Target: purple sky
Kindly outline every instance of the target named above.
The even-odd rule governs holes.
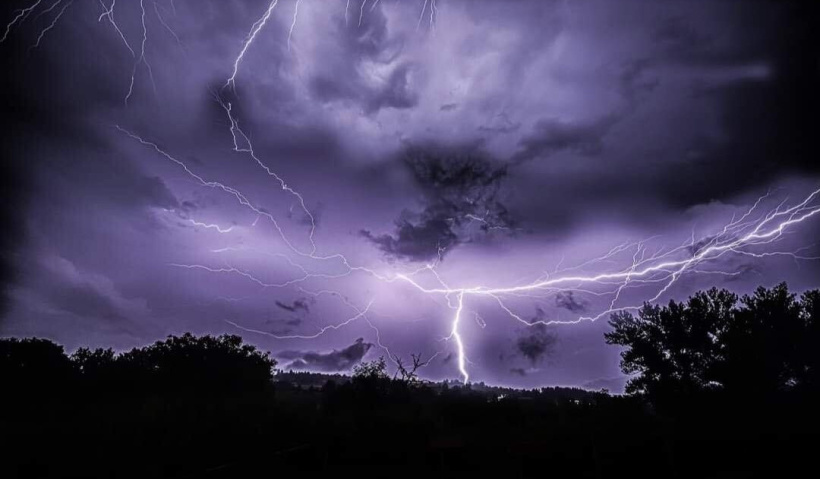
[[[522,321],[571,321],[653,299],[668,281],[570,285],[564,290],[541,288],[519,294],[465,295],[456,339],[452,332],[458,296],[425,292],[396,276],[436,264],[414,277],[422,288],[505,288],[555,277],[629,271],[631,263],[688,244],[669,258],[689,258],[769,191],[750,219],[799,202],[820,186],[816,137],[820,58],[811,7],[771,2],[716,2],[369,0],[336,1],[300,0],[280,0],[262,25],[269,1],[143,0],[119,1],[109,18],[99,1],[43,2],[12,25],[1,46],[6,139],[3,148],[3,288],[1,335],[52,337],[72,350],[81,345],[129,348],[175,333],[236,333],[276,355],[283,366],[336,372],[384,354],[436,356],[423,373],[430,379],[460,378],[458,337],[471,380],[511,386],[571,385],[622,390],[617,348],[603,344],[607,316],[571,325],[525,326]],[[730,252],[686,270],[657,300],[682,299],[702,287],[721,286],[743,293],[786,280],[795,291],[819,287],[820,262],[787,255],[758,257]],[[801,257],[819,256],[820,215],[790,227],[774,244],[753,246],[746,253],[795,253]],[[34,1],[5,3],[0,9],[5,24]],[[628,245],[604,260],[585,264],[621,245]],[[236,63],[257,20],[261,26]]]

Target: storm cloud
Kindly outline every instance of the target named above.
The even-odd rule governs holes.
[[[557,340],[557,336],[546,325],[540,324],[536,324],[521,332],[515,344],[518,352],[533,365],[538,363],[554,353]]]
[[[500,200],[502,183],[507,174],[505,166],[495,164],[478,148],[458,150],[430,146],[423,148],[410,148],[404,154],[403,161],[421,192],[423,209],[419,212],[404,210],[396,221],[394,233],[377,235],[363,229],[362,235],[374,243],[388,256],[413,261],[424,261],[442,256],[458,244],[474,240],[491,232],[501,231],[511,233],[514,222],[508,210]]]
[[[367,353],[374,345],[370,343],[365,342],[363,338],[359,338],[352,344],[340,350],[334,350],[327,352],[303,351],[284,351],[276,354],[280,358],[292,361],[284,367],[288,369],[308,369],[322,371],[347,371],[360,362]]]
[[[681,252],[697,252],[727,223],[768,192],[767,208],[815,189],[820,175],[815,117],[820,107],[818,6],[810,2],[689,2],[438,1],[435,22],[421,21],[415,2],[372,2],[345,15],[345,2],[301,2],[294,26],[295,0],[282,0],[237,63],[245,38],[271,3],[265,0],[207,0],[146,9],[145,63],[130,52],[143,44],[140,2],[116,2],[117,31],[96,2],[75,2],[32,49],[53,16],[44,2],[0,44],[0,99],[6,119],[0,182],[0,335],[50,337],[67,345],[134,346],[180,332],[238,333],[285,358],[295,369],[348,370],[380,341],[398,355],[443,352],[424,372],[439,379],[459,376],[452,334],[454,296],[426,294],[402,281],[380,281],[434,262],[438,279],[427,270],[417,276],[418,284],[469,287],[517,285],[534,279],[629,268],[633,252],[589,264],[618,245],[644,241],[646,255],[696,241]],[[525,329],[493,301],[466,298],[465,319],[460,324],[472,378],[530,387],[552,383],[618,388],[618,352],[601,343],[604,322]],[[685,276],[659,300],[684,297],[698,288],[720,285],[741,292],[787,279],[795,291],[817,286],[818,263],[772,258],[722,258],[710,274]],[[574,320],[609,307],[611,297],[551,291],[547,297],[511,297],[509,307],[523,318],[537,300],[536,319]],[[792,251],[814,244],[819,227],[805,223],[776,245]],[[616,306],[646,301],[641,284],[631,283]],[[20,2],[0,5],[0,18],[13,19]],[[248,136],[237,143],[237,127]],[[551,368],[535,367],[550,357]]]

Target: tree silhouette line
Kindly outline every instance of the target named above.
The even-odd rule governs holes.
[[[613,330],[604,334],[607,343],[624,347],[621,363],[623,372],[632,376],[626,387],[627,394],[643,395],[656,405],[671,406],[705,398],[757,403],[787,398],[815,399],[820,388],[820,290],[807,291],[799,297],[789,291],[785,282],[770,289],[760,287],[753,294],[740,297],[728,290],[715,288],[697,293],[684,302],[671,301],[665,306],[646,304],[634,315],[628,312],[614,313],[609,322]]]
[[[236,477],[261,472],[364,474],[413,478],[424,472],[453,478],[491,474],[507,477],[543,476],[566,468],[582,478],[627,475],[631,477],[685,476],[706,477],[750,477],[793,474],[810,466],[819,439],[817,406],[820,345],[820,291],[809,291],[797,297],[783,284],[742,296],[720,289],[698,292],[686,300],[611,315],[605,342],[622,348],[621,368],[629,377],[625,396],[570,388],[503,389],[477,384],[430,383],[418,377],[428,360],[414,354],[409,361],[391,357],[395,374],[383,357],[355,366],[350,376],[276,370],[276,360],[234,335],[176,336],[128,351],[81,348],[68,355],[61,345],[39,338],[0,338],[0,477]]]

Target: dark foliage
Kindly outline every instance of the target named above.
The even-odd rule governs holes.
[[[685,302],[672,301],[666,306],[645,304],[636,317],[629,312],[615,313],[609,323],[614,330],[604,335],[608,343],[627,347],[622,353],[621,367],[625,373],[634,375],[627,385],[627,392],[645,395],[657,405],[674,407],[705,396],[726,400],[762,403],[784,399],[802,400],[815,397],[819,389],[818,374],[820,350],[820,317],[818,313],[819,291],[810,291],[797,298],[784,283],[771,289],[759,288],[753,294],[740,297],[726,290],[713,289],[695,294]]]
[[[271,372],[276,362],[235,336],[195,337],[188,334],[124,353],[81,348],[69,357],[57,344],[41,339],[0,339],[0,446],[2,477],[239,477],[297,472],[301,477],[334,474],[404,477],[540,477],[570,473],[575,477],[751,477],[790,476],[813,465],[818,423],[815,402],[818,371],[818,291],[797,298],[781,286],[741,298],[725,291],[711,290],[663,307],[647,305],[637,315],[615,314],[607,341],[624,346],[623,370],[635,375],[627,397],[569,388],[518,390],[472,384],[424,382],[417,377],[425,361],[416,355],[390,376],[385,359],[358,364],[352,377],[300,372]]]

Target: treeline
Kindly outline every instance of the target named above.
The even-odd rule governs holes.
[[[260,391],[271,387],[272,374],[276,361],[234,335],[196,337],[188,333],[181,336],[169,336],[166,340],[118,354],[111,349],[97,349],[81,348],[71,355],[66,354],[63,347],[51,341],[37,338],[12,338],[0,339],[0,377],[5,385],[15,392],[14,396],[25,398],[32,394],[40,394],[48,390],[83,389],[103,393],[156,394],[160,393],[231,394],[240,391]]]
[[[392,375],[383,359],[359,364],[350,377],[325,377],[311,373],[275,373],[276,361],[236,336],[179,336],[119,354],[109,349],[81,349],[69,355],[58,345],[43,339],[0,339],[0,477],[234,477],[295,471],[308,476],[328,473],[404,477],[426,474],[449,477],[484,475],[524,477],[558,474],[567,469],[579,477],[629,476],[760,477],[792,475],[812,467],[818,440],[818,291],[795,295],[782,285],[740,297],[722,289],[700,292],[683,302],[644,306],[638,312],[613,314],[605,341],[622,347],[622,369],[632,376],[625,397],[558,387],[516,391],[480,385],[429,384],[418,377],[423,361],[415,357]]]
[[[736,407],[750,406],[756,407],[769,403],[786,401],[812,403],[818,400],[820,389],[820,290],[807,291],[797,298],[784,283],[771,289],[759,288],[751,295],[739,296],[725,289],[713,289],[697,293],[684,302],[671,301],[665,306],[646,304],[634,315],[628,312],[614,314],[609,322],[613,330],[604,334],[607,343],[626,347],[622,353],[621,367],[624,373],[633,375],[626,388],[627,393],[643,396],[659,407],[691,409],[693,401],[700,400],[730,402]]]

